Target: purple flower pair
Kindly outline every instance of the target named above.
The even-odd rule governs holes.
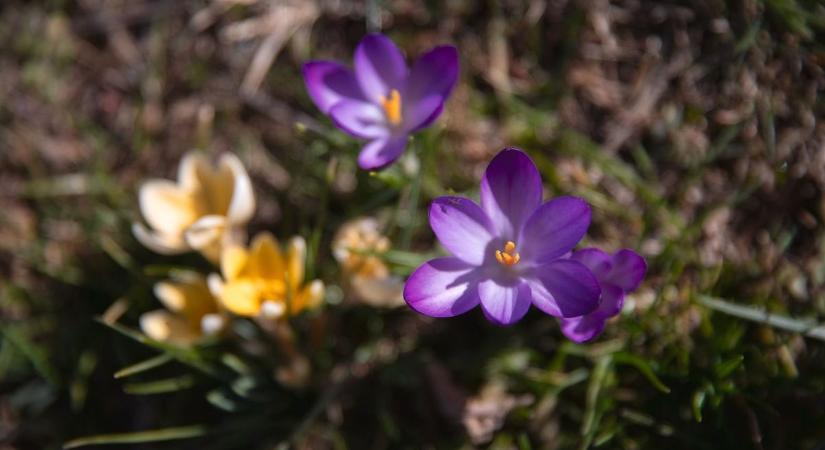
[[[636,287],[645,272],[644,260],[630,250],[620,252],[612,259],[596,249],[570,253],[586,233],[591,217],[590,208],[584,200],[574,197],[560,197],[542,204],[542,182],[537,168],[526,154],[516,149],[505,149],[494,158],[486,170],[480,186],[481,205],[461,197],[440,197],[433,201],[429,215],[430,225],[439,241],[454,256],[432,259],[415,270],[405,285],[404,298],[413,310],[432,317],[450,317],[464,313],[478,305],[489,320],[497,325],[510,325],[522,319],[532,305],[550,315],[562,318],[564,334],[576,341],[588,340],[600,333],[606,320],[620,309],[623,293]]]
[[[368,34],[355,49],[353,70],[333,61],[310,61],[303,66],[303,74],[309,94],[320,110],[331,117],[337,127],[354,136],[369,140],[360,153],[358,160],[360,167],[369,170],[380,169],[394,162],[404,151],[410,134],[430,125],[441,113],[445,102],[457,79],[459,67],[457,48],[450,46],[438,46],[420,56],[409,70],[401,52],[390,39],[380,34]]]

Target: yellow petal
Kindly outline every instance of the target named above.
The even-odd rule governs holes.
[[[206,214],[213,214],[225,216],[228,212],[234,189],[234,175],[228,167],[218,167],[217,169],[210,166],[206,166],[197,172],[198,180],[200,189],[198,198],[203,209]]]
[[[225,308],[231,312],[238,315],[250,317],[258,315],[260,308],[260,298],[258,289],[254,284],[248,281],[237,281],[224,284],[221,294],[221,301]]]
[[[319,280],[314,280],[304,287],[295,298],[290,306],[291,306],[291,314],[296,314],[306,309],[312,309],[319,305],[324,295],[325,289],[323,283]]]
[[[219,261],[223,243],[227,234],[226,221],[225,217],[216,215],[208,215],[200,218],[185,231],[184,236],[187,243],[191,248],[197,250],[205,257],[215,264]]]
[[[162,234],[182,237],[182,232],[199,218],[192,196],[170,181],[164,180],[150,180],[142,185],[139,191],[139,203],[142,214],[149,226]]]
[[[206,279],[198,274],[188,273],[184,275],[179,275],[175,280],[157,283],[154,288],[155,294],[170,311],[176,312],[194,328],[198,328],[203,316],[217,311],[216,302],[207,285]]]
[[[286,258],[286,266],[288,290],[293,293],[297,292],[304,279],[306,248],[306,244],[303,238],[295,236],[291,239],[287,247]]]
[[[249,252],[243,247],[235,245],[231,245],[224,248],[222,251],[220,259],[221,271],[225,279],[229,281],[236,279],[246,272],[249,264]]]
[[[277,240],[269,232],[262,232],[257,235],[252,244],[251,249],[252,273],[256,276],[267,279],[275,279],[280,280],[284,278],[284,269],[283,258]]]
[[[140,326],[144,334],[155,340],[165,342],[169,342],[181,345],[188,345],[196,341],[199,337],[198,333],[192,330],[185,320],[165,310],[154,310],[141,315],[140,320]]]

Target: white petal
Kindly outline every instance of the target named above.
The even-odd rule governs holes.
[[[180,234],[198,218],[194,200],[191,194],[185,191],[171,181],[156,179],[145,182],[139,189],[139,206],[144,219],[151,228],[164,234],[171,235]]]
[[[235,225],[244,224],[252,218],[255,210],[255,200],[253,188],[248,174],[245,168],[236,155],[229,153],[222,155],[220,161],[221,167],[228,167],[232,173],[234,178],[234,184],[233,195],[226,215],[230,222]]]
[[[154,252],[167,255],[184,253],[190,249],[180,235],[171,236],[153,232],[148,229],[143,225],[135,222],[132,226],[132,232],[136,239],[143,245]]]

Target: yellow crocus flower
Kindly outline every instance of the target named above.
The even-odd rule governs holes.
[[[217,334],[224,328],[226,321],[224,315],[219,311],[217,300],[210,291],[207,284],[206,278],[199,274],[188,272],[175,274],[170,280],[157,283],[154,287],[154,292],[156,296],[166,308],[147,312],[140,317],[140,326],[144,333],[151,338],[160,341],[173,343],[179,345],[189,345],[206,336]]]
[[[392,307],[404,304],[402,296],[403,280],[399,277],[392,275],[389,269],[380,256],[391,248],[389,239],[381,234],[378,223],[375,219],[368,217],[362,217],[344,223],[339,229],[333,239],[332,246],[333,254],[341,267],[344,277],[344,283],[350,293],[360,301],[373,306]]]
[[[236,315],[272,319],[294,315],[319,304],[324,294],[324,284],[319,280],[314,280],[304,285],[306,249],[305,241],[300,237],[295,237],[290,240],[285,251],[281,250],[277,241],[270,233],[263,232],[257,235],[248,249],[238,245],[231,245],[224,248],[219,261],[223,278],[213,273],[209,280],[210,287],[225,308]]]
[[[233,154],[224,154],[214,166],[201,154],[193,151],[186,154],[180,163],[177,182],[161,179],[149,179],[139,188],[139,203],[141,212],[148,226],[138,223],[133,224],[133,232],[136,238],[149,249],[162,254],[176,254],[194,250],[201,252],[210,261],[217,262],[223,245],[233,242],[240,242],[245,238],[244,226],[252,217],[255,207],[255,199],[250,179],[240,160]]]

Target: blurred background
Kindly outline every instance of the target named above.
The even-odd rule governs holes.
[[[471,1],[62,0],[40,1],[4,0],[0,6],[0,449],[55,449],[80,436],[125,443],[116,448],[313,448],[678,449],[813,449],[825,439],[825,330],[816,326],[825,322],[825,130],[825,6],[814,0],[581,1],[577,0]],[[374,215],[393,244],[386,263],[401,277],[437,250],[425,217],[428,200],[451,191],[471,195],[490,156],[510,144],[527,150],[541,169],[548,195],[570,194],[585,197],[595,209],[587,242],[611,250],[636,247],[648,260],[649,275],[602,337],[581,347],[565,341],[554,321],[533,310],[517,327],[491,327],[478,311],[450,320],[428,320],[405,308],[377,308],[350,299],[329,245],[340,225],[356,216]],[[139,246],[129,231],[138,216],[136,188],[147,177],[173,178],[181,155],[192,148],[237,154],[250,171],[259,204],[250,231],[269,230],[281,238],[300,233],[309,242],[308,272],[327,283],[327,306],[296,321],[297,344],[313,363],[308,385],[288,390],[270,376],[279,364],[253,326],[238,325],[239,340],[214,344],[151,370],[132,366],[159,354],[133,333],[140,313],[159,307],[151,288],[173,265],[215,270],[196,254],[162,258]],[[443,116],[418,139],[427,157],[408,159],[379,175],[357,170],[354,159],[360,144],[336,130],[309,101],[299,66],[312,57],[350,62],[354,47],[367,31],[385,32],[412,58],[436,44],[453,43],[459,48],[462,75]],[[413,165],[422,167],[420,189],[413,192],[405,181]],[[194,370],[191,358],[209,363],[215,372]],[[123,367],[133,367],[134,377],[113,378]]]

